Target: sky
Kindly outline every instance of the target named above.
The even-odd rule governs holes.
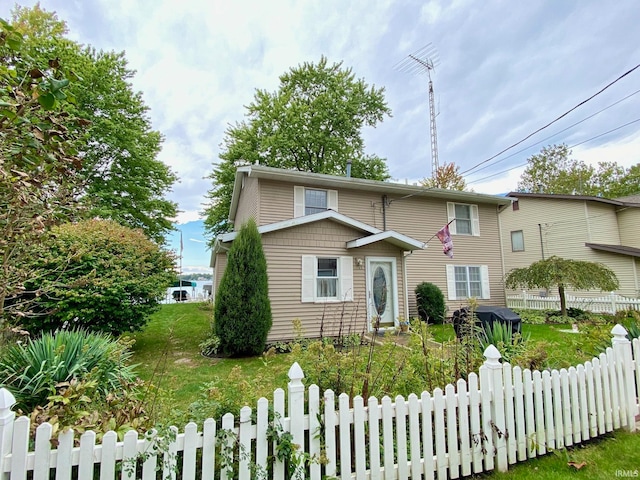
[[[211,182],[206,178],[217,159],[227,126],[242,121],[256,89],[277,90],[281,74],[305,62],[317,62],[322,55],[353,69],[355,76],[384,89],[392,115],[374,128],[364,129],[365,152],[386,158],[393,181],[414,183],[431,175],[428,75],[409,72],[397,65],[429,44],[431,53],[421,59],[436,62],[432,77],[435,95],[439,165],[453,161],[464,173],[554,120],[640,64],[640,4],[635,0],[598,1],[594,0],[539,0],[531,2],[452,0],[443,1],[353,0],[264,1],[174,0],[40,0],[41,8],[54,12],[69,25],[69,38],[102,50],[125,51],[130,67],[137,72],[131,82],[149,107],[152,125],[166,137],[159,157],[181,177],[169,197],[180,205],[179,224],[193,223],[193,243],[183,237],[184,247],[204,241],[199,214]],[[514,190],[528,158],[547,145],[564,142],[572,148],[574,158],[588,162],[613,161],[626,167],[640,163],[640,67],[548,128],[464,176],[474,192],[498,194]],[[0,17],[8,18],[13,1],[0,0]],[[19,0],[18,5],[31,6],[35,1]],[[193,261],[208,265],[208,258]]]

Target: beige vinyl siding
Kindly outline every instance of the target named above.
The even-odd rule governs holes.
[[[216,260],[213,274],[214,276],[213,281],[214,279],[213,291],[217,293],[220,283],[221,279],[227,264],[227,256],[226,252],[221,252],[216,254]],[[215,293],[214,296],[215,299]]]
[[[262,238],[264,251],[267,258],[269,281],[269,292],[273,317],[273,325],[267,341],[272,341],[294,338],[293,319],[300,319],[305,337],[334,336],[343,333],[360,333],[367,328],[366,289],[366,256],[395,257],[397,265],[399,315],[405,316],[403,299],[404,295],[402,281],[402,252],[397,248],[382,242],[360,248],[347,250],[345,246],[346,242],[362,236],[361,232],[328,220],[312,224],[265,234]],[[354,300],[350,302],[301,303],[302,255],[327,256],[350,256],[354,258],[353,273],[353,284]],[[361,267],[355,262],[358,258],[363,260]]]
[[[622,245],[640,248],[640,207],[623,207],[617,211],[618,224],[618,229]]]
[[[634,261],[628,256],[599,251],[586,247],[584,243],[620,244],[623,238],[619,233],[615,210],[615,206],[582,200],[519,198],[519,210],[513,211],[510,206],[500,214],[505,272],[515,268],[522,268],[542,259],[542,246],[544,250],[544,259],[554,255],[564,258],[603,263],[614,271],[620,283],[620,289],[616,292],[625,295],[630,295],[637,290],[634,269]],[[525,248],[525,252],[512,252],[511,248],[510,231],[523,230]],[[602,296],[603,292],[594,290],[589,292],[581,291],[567,291],[571,295],[594,297]]]
[[[502,270],[496,205],[478,205],[480,236],[452,235],[454,256],[453,260],[443,254],[441,242],[433,235],[448,222],[446,202],[422,197],[414,197],[393,202],[387,209],[387,227],[405,234],[424,242],[429,240],[428,247],[424,250],[417,250],[407,257],[408,296],[410,316],[417,316],[414,288],[421,282],[435,283],[442,291],[446,300],[448,296],[446,265],[488,265],[490,298],[478,302],[484,305],[505,305],[504,288],[502,282]],[[462,300],[447,300],[448,315],[467,303]]]
[[[239,230],[242,225],[250,218],[253,217],[258,225],[260,225],[259,207],[260,201],[260,185],[258,179],[251,177],[244,176],[243,179],[242,194],[240,195],[234,223],[234,230]]]

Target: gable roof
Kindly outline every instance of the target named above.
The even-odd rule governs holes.
[[[433,198],[439,198],[446,201],[454,201],[466,203],[481,203],[502,206],[509,205],[513,200],[503,196],[483,194],[410,185],[385,181],[366,180],[357,178],[314,173],[276,168],[259,165],[249,165],[237,168],[229,215],[229,220],[233,221],[236,215],[240,193],[242,189],[242,180],[244,176],[267,179],[291,183],[335,189],[340,188],[356,190],[369,191],[406,196],[421,196]]]
[[[425,243],[411,237],[404,235],[392,230],[383,231],[364,223],[339,213],[333,210],[327,210],[319,213],[299,217],[258,227],[258,233],[264,234],[325,220],[330,220],[353,228],[367,234],[364,236],[347,242],[346,247],[348,249],[360,247],[381,241],[385,241],[406,251],[411,251],[427,248]],[[239,233],[238,231],[234,231],[217,236],[212,249],[211,262],[211,267],[215,266],[215,259],[216,255],[219,251],[229,249],[222,244],[233,242]]]
[[[581,201],[590,201],[617,206],[640,207],[640,196],[622,197],[618,199],[610,199],[602,197],[582,195],[564,194],[529,193],[521,192],[508,192],[507,197],[515,199],[522,198],[554,199],[558,200]]]

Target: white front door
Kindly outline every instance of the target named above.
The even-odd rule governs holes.
[[[369,319],[375,321],[379,316],[380,328],[389,328],[394,327],[397,321],[398,313],[396,258],[391,258],[369,257],[367,260],[367,305]],[[369,321],[369,328],[372,329],[372,323]]]

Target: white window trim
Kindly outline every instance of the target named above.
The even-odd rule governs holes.
[[[305,193],[306,187],[302,186],[294,186],[294,218],[305,216]],[[331,210],[338,211],[338,191],[319,188],[312,188],[310,189],[325,191],[327,192],[327,210]]]
[[[349,256],[323,255],[314,256],[308,255],[302,255],[301,303],[317,303],[348,302],[353,301],[353,259]],[[317,258],[334,258],[338,259],[338,286],[337,297],[317,297]]]
[[[490,299],[490,282],[488,269],[488,265],[446,265],[447,287],[449,300],[461,300],[469,297],[457,298],[455,280],[455,267],[480,267],[482,297],[479,298],[485,300]]]
[[[472,236],[480,236],[479,219],[478,206],[474,204],[466,204],[458,202],[447,202],[447,213],[448,217],[449,227],[450,234],[454,235],[458,235],[471,236],[466,234],[458,234],[457,231],[455,217],[455,205],[466,205],[470,207],[471,223]]]
[[[512,252],[524,252],[525,250],[524,235],[523,230],[515,230],[510,232],[511,240]],[[519,232],[521,236],[522,246],[522,248],[517,250],[514,248],[514,244],[513,240],[514,236],[514,233],[518,233]]]

